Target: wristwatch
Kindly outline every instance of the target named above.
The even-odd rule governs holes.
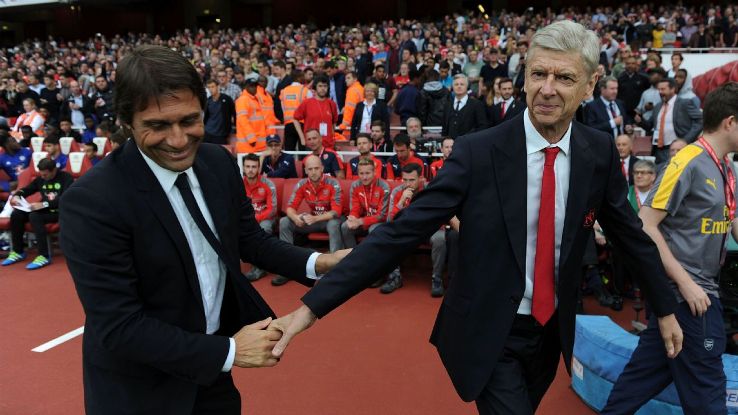
[[[43,208],[47,208],[49,207],[49,203],[46,201],[42,202],[42,204]]]

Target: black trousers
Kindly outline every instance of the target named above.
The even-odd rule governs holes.
[[[308,149],[300,143],[299,135],[293,123],[289,123],[285,125],[284,132],[283,149],[287,151],[296,151],[294,150],[302,151]]]
[[[220,375],[214,384],[206,387],[202,385],[198,387],[197,395],[192,413],[194,415],[241,415],[241,398],[239,392],[234,385],[231,373],[227,372]]]
[[[47,242],[47,234],[45,226],[48,223],[58,222],[58,213],[52,213],[45,209],[40,211],[26,212],[14,209],[11,215],[10,224],[13,250],[19,254],[24,252],[23,236],[25,232],[25,224],[30,222],[37,241],[38,251],[39,254],[49,258],[49,248]]]
[[[503,353],[499,359],[492,375],[476,402],[477,407],[480,415],[530,415],[534,413],[547,390],[555,378],[560,358],[560,348],[558,314],[554,314],[546,325],[542,326],[530,315],[517,315],[510,333],[506,340]]]

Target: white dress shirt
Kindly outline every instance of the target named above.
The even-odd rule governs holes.
[[[376,106],[376,99],[370,105],[365,99],[363,102],[364,106],[362,114],[362,118],[359,127],[359,131],[363,133],[371,133],[371,120],[372,114]]]
[[[616,137],[620,135],[620,126],[617,125],[615,121],[615,117],[622,115],[615,101],[609,101],[604,98],[601,95],[601,99],[606,107],[606,111],[608,115],[610,126],[612,130],[613,136]],[[613,108],[615,114],[613,117]],[[610,107],[612,103],[612,108]]]
[[[165,193],[174,211],[176,217],[186,237],[195,265],[206,318],[206,334],[214,334],[220,327],[220,315],[226,280],[226,267],[206,239],[191,216],[175,183],[179,174],[186,172],[193,195],[202,214],[214,235],[219,239],[213,220],[206,203],[197,177],[192,167],[182,172],[175,172],[161,167],[142,152],[141,153],[145,161],[154,174]],[[223,367],[221,371],[226,372],[231,370],[235,357],[235,341],[229,337],[229,352]],[[310,257],[306,266],[306,275],[310,278],[317,279],[314,267],[319,253],[313,253]]]
[[[533,295],[534,274],[539,212],[545,156],[543,149],[550,147],[559,147],[560,151],[557,155],[554,166],[555,178],[555,260],[554,274],[557,281],[558,279],[561,242],[566,211],[566,205],[569,187],[570,167],[571,162],[570,153],[571,124],[562,138],[557,144],[551,144],[536,130],[531,121],[528,109],[525,109],[524,122],[527,157],[527,194],[526,198],[527,208],[527,225],[525,271],[525,292],[517,313],[530,315]]]
[[[630,167],[629,167],[631,159],[631,157],[630,155],[625,158],[621,159],[622,163],[623,161],[623,165],[625,172],[626,176],[626,181],[629,181],[629,174],[628,174]]]
[[[454,96],[453,107],[453,109],[459,111],[464,108],[468,100],[468,95],[464,93],[463,97],[459,98],[458,96]]]
[[[663,141],[664,147],[668,147],[677,137],[674,129],[673,116],[673,112],[677,96],[675,94],[668,102],[668,106],[664,122],[664,137]],[[661,118],[664,107],[662,105],[658,114],[654,114],[653,123],[654,129],[652,141],[652,145],[658,145],[658,139],[661,123]]]

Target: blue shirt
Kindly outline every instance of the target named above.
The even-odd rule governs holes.
[[[262,173],[266,173],[267,177],[274,178],[296,178],[297,175],[294,158],[292,155],[285,153],[281,153],[279,157],[272,166],[272,156],[270,155],[265,157],[262,166]]]
[[[17,175],[24,169],[28,167],[32,158],[32,150],[29,148],[20,148],[15,154],[11,156],[7,152],[0,154],[0,168],[10,177],[11,181],[17,181]]]
[[[218,97],[221,99],[215,100],[211,96],[207,101],[207,112],[213,116],[209,116],[205,126],[205,132],[210,135],[215,136],[225,136],[229,135],[230,131],[226,131],[226,124],[222,115],[223,106],[225,99],[222,97]]]
[[[53,159],[56,163],[57,170],[58,169],[63,170],[65,167],[68,161],[68,156],[63,154],[64,153],[60,153],[55,159]]]

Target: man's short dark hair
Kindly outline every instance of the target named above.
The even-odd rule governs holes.
[[[731,116],[736,117],[736,122],[738,122],[738,83],[734,82],[730,82],[722,85],[709,93],[705,99],[703,115],[703,125],[704,131],[710,133],[718,130],[723,120]]]
[[[323,83],[329,85],[329,80],[327,76],[321,74],[321,75],[316,76],[313,81],[316,86],[320,83]]]
[[[663,68],[659,67],[655,67],[648,70],[647,73],[649,76],[654,74],[658,74],[665,78],[667,75],[666,71]]]
[[[51,135],[53,136],[48,136],[44,139],[43,144],[46,144],[59,145],[59,138],[55,136]]]
[[[346,76],[351,75],[354,79],[358,79],[358,73],[355,71],[349,71],[345,74]]]
[[[676,57],[675,56],[680,58],[680,61],[682,61],[684,60],[683,56],[681,52],[673,52],[672,55],[672,57]]]
[[[497,85],[502,86],[503,83],[513,83],[513,80],[510,78],[506,77],[502,77]]]
[[[667,83],[670,89],[674,89],[677,87],[676,82],[673,78],[664,78],[659,81],[657,85],[663,83]]]
[[[358,133],[356,137],[356,141],[358,142],[358,139],[361,138],[365,138],[369,140],[371,142],[372,140],[370,134],[366,133]]]
[[[405,146],[409,147],[411,142],[409,137],[408,135],[403,133],[400,133],[395,136],[393,141],[395,147],[399,145],[401,146]]]
[[[206,99],[205,88],[195,68],[186,58],[166,47],[150,45],[143,45],[136,48],[128,55],[123,58],[117,68],[115,88],[115,105],[116,111],[122,122],[131,125],[134,113],[146,109],[153,98],[158,101],[161,96],[173,96],[176,91],[189,90],[199,101],[201,109],[205,109]]]
[[[443,137],[441,141],[442,144],[446,142],[448,140],[452,141],[453,142],[456,140],[452,137],[448,136],[444,137]]]
[[[84,145],[86,145],[92,148],[92,149],[96,154],[98,151],[98,147],[96,143],[92,141],[89,142]]]
[[[72,123],[71,119],[67,117],[62,117],[59,121],[60,125],[63,122]]]
[[[37,166],[37,170],[42,171],[52,171],[57,168],[56,167],[56,162],[53,160],[47,158],[40,160]]]
[[[274,61],[272,64],[273,67],[279,67],[283,69],[286,69],[286,65],[284,61],[280,60],[276,60],[278,61]]]
[[[217,81],[213,78],[211,76],[205,83],[206,86],[213,84],[216,84],[217,86]]]
[[[386,131],[386,127],[383,121],[381,120],[376,120],[371,122],[370,128],[375,126],[380,127],[380,128],[383,132]]]
[[[422,166],[416,163],[410,163],[401,168],[403,174],[404,173],[411,173],[416,172],[420,177],[422,174]]]
[[[20,130],[24,131],[28,131],[33,132],[32,127],[28,125],[24,125],[20,127]]]
[[[333,60],[329,60],[324,63],[324,68],[327,69],[332,69],[336,68],[336,64]]]
[[[442,69],[450,69],[450,66],[448,62],[446,61],[442,61],[439,65],[439,70]]]
[[[421,74],[420,73],[417,69],[413,68],[409,70],[408,75],[409,80],[413,80],[419,78],[420,78]]]
[[[125,127],[121,127],[120,129],[111,135],[110,140],[113,143],[115,143],[119,145],[124,145],[130,136],[130,132]]]
[[[254,161],[258,163],[260,162],[259,156],[253,153],[249,153],[245,155],[242,161],[242,163],[246,161]]]

